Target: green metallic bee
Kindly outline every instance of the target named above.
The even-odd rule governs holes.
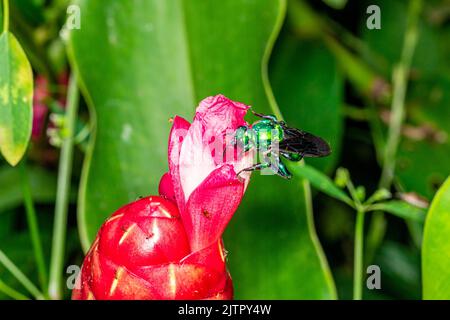
[[[327,156],[331,153],[331,149],[328,143],[321,138],[307,132],[287,126],[284,121],[279,121],[274,115],[265,115],[257,113],[252,110],[253,114],[262,119],[249,126],[241,126],[236,131],[232,142],[235,147],[239,146],[244,153],[252,149],[256,150],[259,154],[260,161],[253,166],[243,169],[239,173],[265,169],[270,168],[278,175],[286,179],[290,179],[292,175],[280,159],[279,155],[290,161],[299,162],[305,157],[322,157]],[[273,150],[273,145],[277,146],[277,150]]]

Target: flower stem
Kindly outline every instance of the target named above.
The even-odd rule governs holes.
[[[418,22],[422,6],[422,0],[412,0],[408,10],[408,22],[405,34],[400,62],[394,68],[392,77],[393,79],[393,94],[391,108],[391,115],[387,140],[384,151],[382,172],[379,184],[379,188],[389,189],[393,182],[396,165],[396,161],[397,153],[401,137],[401,131],[405,116],[405,101],[408,83],[408,79],[414,54],[418,39]],[[374,215],[368,234],[368,245],[369,250],[367,255],[371,261],[375,251],[381,242],[384,236],[386,227],[385,219],[383,213],[379,212]]]
[[[355,228],[354,261],[354,272],[353,295],[353,300],[362,300],[363,278],[364,254],[363,255],[364,241],[364,219],[365,213],[363,209],[358,209],[357,214]]]
[[[3,32],[7,32],[9,29],[9,0],[3,0]]]
[[[64,139],[62,143],[58,175],[58,183],[53,234],[51,260],[50,267],[49,296],[53,299],[61,299],[62,295],[62,279],[65,249],[65,242],[69,201],[70,186],[70,182],[72,171],[73,154],[74,144],[74,135],[76,119],[78,110],[79,94],[76,77],[74,72],[70,79],[68,93],[65,124],[68,134]]]
[[[0,292],[1,292],[11,298],[17,300],[29,300],[29,298],[21,293],[10,287],[0,280]]]
[[[19,268],[5,255],[3,251],[0,250],[0,262],[18,281],[28,290],[30,294],[32,294],[34,298],[39,299],[39,300],[44,299],[43,295],[39,290]]]
[[[39,276],[39,280],[43,291],[46,292],[46,289],[48,278],[47,270],[44,258],[43,248],[35,209],[34,204],[32,197],[26,165],[26,161],[22,161],[20,167],[22,184],[22,188],[25,206],[29,232],[32,243]]]

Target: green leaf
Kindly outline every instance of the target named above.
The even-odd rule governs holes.
[[[339,158],[343,134],[343,121],[342,110],[344,82],[342,76],[338,71],[337,64],[332,54],[321,44],[313,41],[299,41],[293,36],[288,34],[283,36],[279,41],[271,65],[271,81],[275,96],[287,123],[291,126],[296,127],[322,137],[329,142],[333,152],[330,156],[323,158],[309,159],[308,164],[312,165],[320,170],[329,172],[333,169]]]
[[[290,165],[289,168],[294,174],[298,176],[308,180],[313,186],[322,192],[347,204],[353,207],[353,202],[349,196],[341,189],[337,187],[333,181],[327,176],[311,166],[307,165],[294,164],[296,165]]]
[[[383,211],[394,215],[400,218],[414,221],[419,222],[424,222],[426,215],[426,211],[423,209],[410,204],[406,202],[397,200],[392,201],[384,202],[372,205],[367,209],[370,211]]]
[[[20,161],[26,150],[31,135],[32,123],[32,108],[33,82],[32,69],[24,52],[16,38],[10,32],[4,32],[0,37],[0,151],[8,162],[14,166]]]
[[[80,235],[84,249],[88,248],[104,219],[121,206],[135,200],[140,196],[156,192],[160,176],[167,168],[167,140],[170,127],[169,118],[177,114],[191,119],[196,102],[193,91],[182,11],[178,1],[145,1],[138,5],[133,2],[116,0],[106,6],[100,1],[79,1],[83,17],[81,30],[73,30],[71,36],[71,59],[74,67],[80,74],[83,92],[91,108],[92,142],[88,150],[82,177],[78,213]]]
[[[104,219],[119,207],[142,195],[156,193],[160,176],[167,168],[167,139],[170,126],[167,119],[176,114],[191,120],[197,103],[206,96],[222,93],[231,98],[252,105],[258,112],[271,113],[277,107],[266,98],[271,94],[265,70],[271,47],[283,20],[285,4],[284,0],[233,0],[220,2],[207,0],[174,1],[142,1],[139,6],[129,0],[117,0],[106,6],[99,1],[79,1],[83,15],[82,29],[71,34],[71,61],[81,78],[83,91],[95,116],[94,142],[90,147],[84,168],[79,200],[79,223],[83,245],[86,250]],[[255,175],[247,193],[226,234],[226,244],[229,251],[229,265],[235,285],[236,298],[335,298],[334,285],[313,226],[309,190],[303,181],[288,183],[277,177],[262,177]]]
[[[0,35],[3,31],[3,22],[2,24],[3,20],[3,5],[1,6],[0,15]]]
[[[336,299],[336,291],[333,280],[314,228],[310,190],[307,181],[295,177],[290,181],[283,180],[277,176],[262,176],[258,174],[254,174],[241,206],[233,218],[226,233],[225,243],[229,252],[228,260],[237,299]]]
[[[424,236],[422,250],[422,265],[423,295],[423,299],[433,299],[446,300],[450,299],[450,243],[448,239],[450,232],[450,178],[448,178],[444,184],[439,190],[434,198],[428,213],[425,225]]]
[[[20,173],[16,168],[6,167],[2,167],[0,170],[0,213],[1,213],[7,210],[15,208],[23,203],[23,194]],[[31,167],[28,173],[33,200],[38,203],[50,203],[54,202],[56,195],[56,183],[57,179],[56,175],[39,167]]]

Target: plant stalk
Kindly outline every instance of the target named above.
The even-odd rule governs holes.
[[[31,191],[26,165],[26,161],[22,161],[21,165],[20,165],[22,188],[25,206],[28,225],[29,232],[32,243],[34,255],[36,261],[39,278],[40,285],[43,292],[46,292],[48,278],[47,269],[45,262],[42,243],[39,230],[38,221],[32,196]]]
[[[353,300],[362,300],[363,283],[363,279],[364,271],[363,273],[364,261],[364,219],[365,213],[363,209],[359,208],[357,212],[355,227],[354,250],[354,272],[353,295]]]
[[[399,63],[394,67],[393,74],[393,94],[391,106],[391,114],[387,140],[383,156],[383,163],[382,172],[379,184],[379,188],[390,189],[393,182],[396,165],[396,159],[401,137],[401,131],[405,116],[405,102],[408,83],[408,79],[418,39],[418,22],[423,3],[422,0],[411,0],[408,12],[408,22],[404,39],[401,57]],[[374,215],[368,234],[368,249],[367,256],[369,261],[372,259],[385,234],[386,224],[383,212],[379,212]]]
[[[3,0],[3,32],[5,32],[9,31],[9,0]]]
[[[70,79],[67,99],[65,123],[67,134],[63,139],[59,164],[57,195],[55,209],[55,216],[53,234],[50,270],[50,279],[48,288],[50,298],[55,299],[62,299],[62,279],[64,263],[66,230],[67,226],[67,219],[69,203],[70,185],[73,158],[75,125],[78,111],[79,93],[76,76],[73,72]]]

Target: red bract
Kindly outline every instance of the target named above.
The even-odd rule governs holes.
[[[232,157],[227,161],[223,160],[224,149],[227,145],[226,138],[240,126],[246,124],[243,118],[249,107],[220,95],[205,99],[198,108],[192,124],[180,117],[174,117],[169,140],[169,171],[161,179],[159,189],[160,196],[147,197],[125,206],[112,215],[102,226],[95,241],[85,259],[78,282],[78,288],[73,291],[73,299],[232,299],[232,282],[226,267],[222,234],[242,199],[249,177],[248,172],[237,178],[237,173],[251,162],[253,155],[249,152],[242,158]]]

